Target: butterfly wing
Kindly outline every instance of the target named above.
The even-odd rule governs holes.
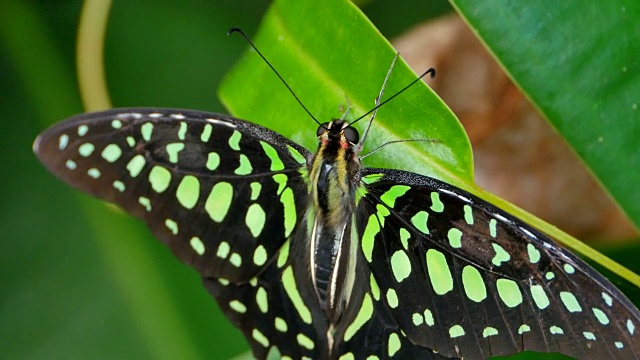
[[[278,331],[287,328],[313,338],[309,320],[286,307],[291,290],[290,267],[276,262],[284,244],[296,234],[307,207],[306,162],[311,155],[307,150],[266,128],[224,115],[187,110],[131,108],[78,115],[55,125],[39,136],[34,145],[34,151],[46,167],[57,176],[74,187],[117,205],[145,221],[157,237],[168,245],[177,257],[197,270],[224,311],[245,334],[258,356],[266,353],[271,345],[277,345],[288,332]],[[288,350],[281,344],[283,353]]]
[[[514,219],[503,211],[464,191],[428,177],[395,170],[365,169],[363,173],[364,186],[358,209],[357,221],[363,256],[372,274],[370,292],[375,307],[391,314],[391,320],[385,319],[386,327],[397,328],[395,337],[415,347],[432,349],[443,356],[479,359],[497,355],[509,355],[525,350],[545,352],[558,352],[579,358],[640,358],[640,339],[635,327],[640,323],[640,315],[636,307],[606,279],[581,260],[553,243],[547,236]]]

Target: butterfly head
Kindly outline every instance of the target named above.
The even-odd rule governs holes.
[[[320,141],[324,144],[331,142],[339,142],[343,148],[357,144],[359,140],[359,134],[357,130],[348,123],[340,119],[335,119],[330,122],[326,122],[320,125],[317,130],[317,135]]]

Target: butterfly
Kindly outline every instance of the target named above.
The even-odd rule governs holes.
[[[176,257],[196,270],[226,316],[244,334],[256,358],[310,359],[445,358],[481,359],[525,351],[558,352],[579,358],[611,358],[640,359],[640,339],[635,327],[640,323],[640,312],[614,285],[579,258],[555,244],[549,237],[475,195],[434,178],[400,170],[363,167],[361,154],[365,138],[344,117],[320,124],[316,132],[318,147],[314,153],[268,128],[230,116],[202,111],[161,108],[123,108],[77,115],[52,126],[35,140],[34,151],[42,163],[55,175],[75,188],[117,205],[146,222],[153,234],[170,248]],[[373,114],[380,105],[381,90]]]

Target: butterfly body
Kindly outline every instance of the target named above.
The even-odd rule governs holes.
[[[554,244],[548,237],[472,194],[432,178],[399,170],[362,168],[356,132],[339,119],[318,128],[318,150],[313,153],[269,129],[224,115],[190,110],[129,108],[79,115],[51,127],[37,139],[33,149],[48,169],[70,185],[113,203],[145,221],[157,237],[169,246],[178,259],[195,268],[227,317],[243,332],[256,358],[278,355],[290,359],[443,358],[479,359],[529,350],[562,353],[581,358],[640,359],[639,311],[615,286],[577,257]]]

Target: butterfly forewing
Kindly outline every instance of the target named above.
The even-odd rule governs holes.
[[[146,221],[156,236],[168,244],[178,258],[196,268],[203,277],[215,277],[243,283],[256,275],[273,256],[291,233],[306,209],[306,185],[303,179],[308,152],[277,134],[260,126],[214,113],[160,109],[118,109],[99,113],[79,115],[49,129],[38,138],[34,147],[39,158],[55,174],[73,186],[108,201],[113,202]]]
[[[637,309],[608,281],[581,260],[550,242],[546,236],[516,220],[504,212],[464,191],[427,177],[400,171],[365,169],[363,179],[374,179],[372,183],[365,185],[366,193],[359,205],[359,220],[363,254],[379,287],[380,297],[405,335],[416,345],[430,348],[445,356],[478,359],[530,350],[545,352],[559,352],[580,358],[638,358],[639,339],[635,329],[640,322]]]

